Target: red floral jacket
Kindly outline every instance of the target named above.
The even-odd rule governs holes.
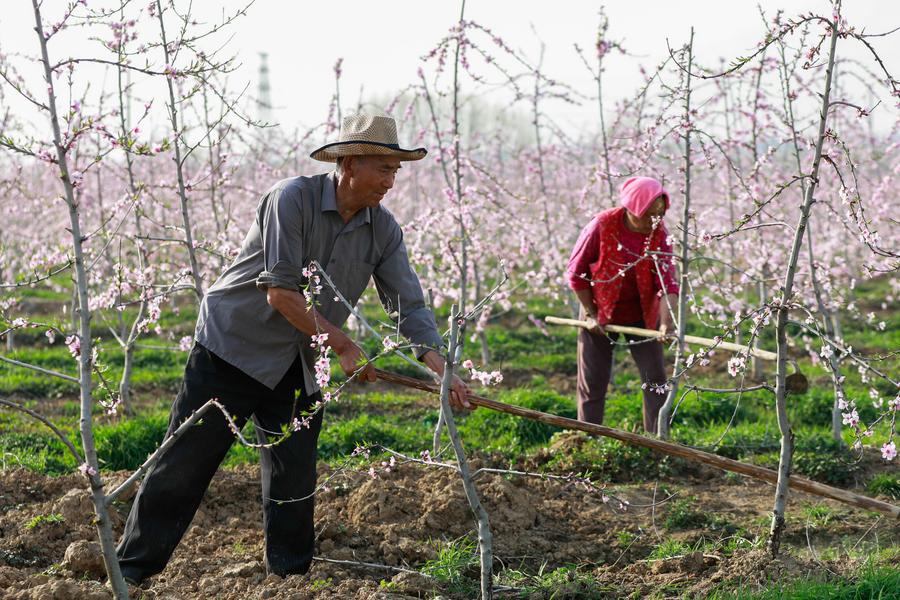
[[[591,288],[598,312],[597,319],[600,324],[609,324],[620,292],[625,273],[621,265],[628,263],[619,241],[620,233],[624,227],[624,207],[616,207],[601,212],[583,229],[575,245],[567,267],[569,285],[574,290]],[[679,290],[671,257],[645,253],[633,267],[639,291],[643,318],[646,328],[657,328],[659,319],[659,305],[662,292],[677,294]],[[665,224],[660,225],[650,236],[648,252],[672,253]],[[663,279],[662,283],[654,265],[654,257]]]

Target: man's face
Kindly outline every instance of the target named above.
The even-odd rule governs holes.
[[[350,187],[354,194],[361,199],[365,206],[377,206],[389,190],[393,187],[396,174],[401,167],[401,162],[398,158],[374,155],[353,157],[347,170],[350,177]]]

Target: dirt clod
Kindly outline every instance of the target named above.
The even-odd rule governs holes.
[[[222,573],[222,577],[249,577],[256,573],[264,572],[264,567],[262,563],[258,561],[254,561],[252,562],[240,563],[226,568]]]
[[[18,592],[8,596],[9,600],[108,600],[112,598],[112,593],[97,582],[83,582],[67,580],[54,579],[38,586]]]
[[[77,575],[86,575],[90,577],[99,577],[105,574],[105,568],[102,556],[101,548],[99,543],[83,540],[78,540],[69,545],[66,549],[63,562],[63,566],[67,568]]]
[[[89,490],[82,488],[75,488],[69,490],[53,504],[54,511],[62,516],[69,525],[76,526],[89,526],[94,516],[94,511]]]

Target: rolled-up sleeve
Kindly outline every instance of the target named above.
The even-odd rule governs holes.
[[[300,191],[292,188],[280,188],[271,191],[259,206],[257,217],[257,225],[260,229],[264,267],[256,279],[257,288],[263,290],[274,287],[298,290],[303,281],[302,274],[304,262],[302,239],[302,216]]]
[[[590,265],[597,260],[599,253],[598,232],[600,217],[595,217],[582,231],[572,251],[567,267],[567,275],[570,288],[574,290],[589,289],[591,276],[590,271]]]
[[[428,350],[445,351],[445,345],[436,325],[432,311],[426,306],[423,293],[419,279],[409,263],[407,251],[404,244],[402,231],[397,223],[392,223],[382,258],[373,273],[376,286],[381,302],[388,315],[395,323],[399,321],[399,329],[402,335],[415,345],[415,355],[420,359]]]

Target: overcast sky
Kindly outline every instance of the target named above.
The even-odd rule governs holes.
[[[323,121],[334,87],[332,67],[337,58],[344,58],[342,92],[346,109],[355,106],[361,87],[366,97],[388,97],[415,80],[421,57],[435,45],[459,17],[459,2],[446,0],[343,0],[339,2],[268,0],[256,0],[247,16],[230,29],[233,37],[227,48],[241,60],[242,67],[232,78],[234,85],[248,83],[255,94],[261,52],[268,53],[272,102],[277,108],[274,117],[288,128]],[[637,59],[613,56],[609,61],[605,83],[608,104],[635,92],[640,82],[636,60],[651,68],[666,56],[666,38],[676,47],[687,39],[692,25],[695,30],[695,55],[704,65],[717,65],[720,57],[729,59],[752,52],[763,31],[757,0],[613,0],[604,4],[610,21],[610,37],[619,40]],[[589,75],[573,50],[574,43],[590,49],[596,36],[598,3],[584,0],[467,0],[466,17],[490,28],[535,63],[540,45],[532,26],[546,45],[545,73],[589,95],[595,90]],[[7,53],[18,48],[30,53],[35,47],[30,1],[4,0],[0,16],[0,44]],[[850,0],[843,11],[849,22],[870,33],[880,33],[900,26],[900,0]],[[548,114],[569,130],[579,130],[596,117],[596,106],[570,107],[558,103],[546,107]],[[827,0],[760,1],[770,15],[780,8],[789,16],[812,10],[827,15],[832,11]],[[896,77],[900,70],[900,32],[892,36],[871,39]],[[233,0],[218,2],[194,1],[197,16],[212,22],[220,6],[231,9],[242,4]],[[842,56],[864,56],[856,42],[846,41],[838,47]],[[66,41],[67,47],[56,52],[78,54],[84,47]],[[888,103],[878,110],[895,120],[897,111]],[[63,0],[45,0],[45,6],[62,5]]]
[[[337,57],[344,57],[342,93],[348,102],[355,105],[361,85],[368,92],[388,96],[415,80],[420,57],[435,45],[459,17],[459,1],[403,1],[284,2],[277,0],[258,0],[236,40],[244,53],[244,65],[258,69],[257,51],[268,52],[273,103],[283,108],[277,114],[284,122],[321,120],[333,89],[332,65]],[[688,39],[692,25],[695,30],[695,55],[707,65],[716,65],[720,57],[729,59],[752,52],[763,31],[757,0],[614,0],[605,4],[610,23],[610,37],[619,41],[650,68],[667,55],[666,38],[676,47]],[[532,26],[546,45],[545,72],[589,95],[595,90],[589,75],[573,49],[574,43],[591,49],[596,35],[599,2],[580,0],[467,0],[465,17],[491,28],[535,63],[541,47]],[[843,10],[848,21],[875,34],[900,26],[900,2],[892,0],[851,0]],[[641,84],[635,61],[613,56],[608,63],[606,86],[610,104],[619,97],[633,93]],[[787,16],[808,11],[830,14],[830,3],[822,0],[780,1],[762,0],[761,5],[770,14],[783,7]],[[583,127],[584,120],[597,118],[594,104],[574,109],[561,104],[548,108],[560,122],[575,129]],[[872,39],[891,70],[900,73],[900,31],[891,37]],[[862,57],[857,44],[848,41],[839,51]]]

